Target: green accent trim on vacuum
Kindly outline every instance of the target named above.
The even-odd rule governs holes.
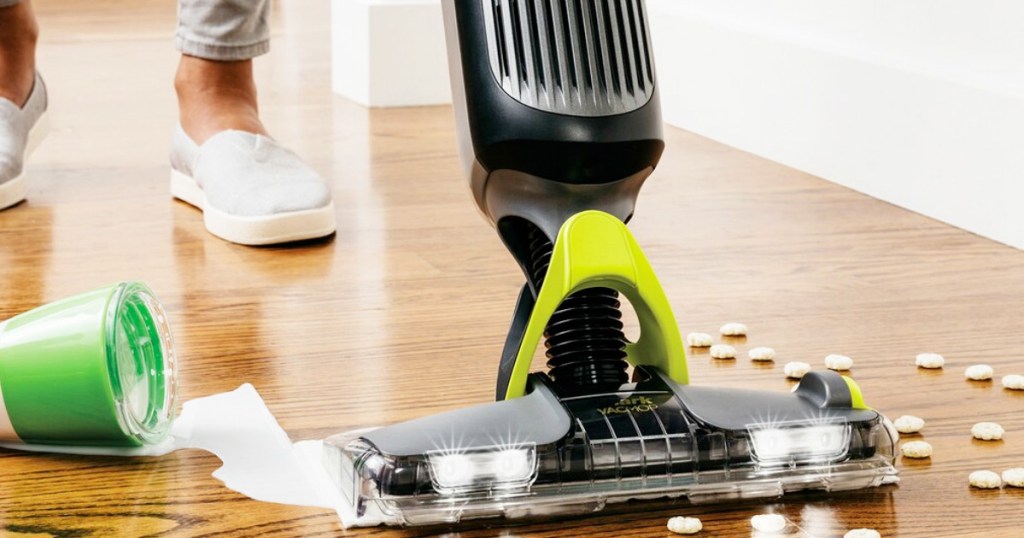
[[[853,379],[847,376],[842,376],[842,378],[846,383],[849,388],[851,394],[852,408],[862,410],[871,410],[870,406],[867,406],[864,400],[863,395],[859,386]]]
[[[563,224],[556,239],[550,264],[517,355],[506,394],[506,400],[526,394],[527,379],[534,354],[549,320],[564,299],[580,290],[597,287],[611,288],[625,295],[637,313],[641,332],[639,340],[626,346],[627,360],[634,365],[648,365],[659,369],[679,384],[688,384],[687,362],[681,336],[671,307],[654,272],[642,251],[624,223],[610,214],[591,210],[576,214]]]

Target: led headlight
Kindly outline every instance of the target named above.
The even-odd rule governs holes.
[[[844,457],[848,451],[850,443],[850,427],[846,424],[809,425],[797,423],[791,423],[786,425],[775,425],[768,427],[754,425],[747,427],[751,437],[752,455],[761,464],[787,464],[795,462],[816,462],[835,461]]]
[[[498,447],[488,450],[460,453],[431,452],[427,454],[432,482],[438,492],[447,493],[487,490],[515,489],[528,486],[535,477],[537,469],[536,449],[531,446],[524,448],[508,448]]]

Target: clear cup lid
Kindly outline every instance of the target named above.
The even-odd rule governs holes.
[[[142,445],[157,444],[166,437],[177,414],[177,366],[170,329],[163,308],[151,290],[140,282],[127,282],[119,285],[108,307],[106,326],[107,360],[118,419],[126,436]]]

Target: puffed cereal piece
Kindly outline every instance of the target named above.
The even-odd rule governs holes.
[[[867,528],[860,528],[851,530],[844,534],[844,538],[882,538],[879,532],[873,529]]]
[[[748,350],[748,355],[752,361],[773,361],[776,356],[775,350],[769,347],[756,347]]]
[[[925,422],[923,418],[907,415],[905,415],[898,418],[894,421],[894,426],[898,432],[907,434],[920,432],[925,427]]]
[[[811,366],[807,363],[803,362],[789,362],[784,367],[784,372],[787,378],[796,379],[801,379],[811,370]]]
[[[939,369],[944,366],[945,360],[943,356],[935,353],[921,353],[916,356],[916,365],[921,368],[932,369]]]
[[[721,344],[719,345],[713,345],[710,349],[710,357],[717,359],[735,359],[737,353],[735,347],[728,345]]]
[[[684,535],[690,535],[695,534],[701,531],[703,527],[700,519],[691,517],[683,517],[674,517],[669,519],[667,524],[668,530],[674,533]]]
[[[767,533],[778,533],[784,530],[787,526],[787,522],[784,516],[777,514],[762,514],[751,517],[751,524],[754,529],[760,532]]]
[[[983,364],[979,364],[977,365],[972,365],[965,370],[965,378],[978,381],[991,380],[994,374],[994,370],[991,366]]]
[[[924,441],[911,441],[901,445],[901,452],[904,457],[908,458],[917,459],[930,458],[933,452],[933,446]]]
[[[748,328],[744,323],[731,322],[721,326],[720,331],[723,336],[746,336],[748,332]]]
[[[977,439],[982,440],[1001,440],[1006,430],[1002,426],[997,423],[989,422],[981,422],[974,425],[971,429],[972,436]]]
[[[1019,488],[1024,488],[1024,468],[1012,468],[1003,472],[1001,478],[1006,485]]]
[[[970,473],[969,478],[969,486],[981,489],[997,489],[1001,487],[1002,481],[1000,475],[992,471],[986,470],[981,470]]]
[[[853,359],[845,355],[831,354],[825,357],[825,366],[829,369],[837,371],[846,371],[851,369],[853,365]]]
[[[688,347],[703,348],[711,347],[713,343],[713,340],[711,335],[707,333],[692,332],[687,335],[686,339]]]
[[[1003,387],[1007,389],[1016,390],[1024,390],[1024,375],[1018,375],[1014,374],[1012,375],[1008,375],[1003,377],[1001,381]]]

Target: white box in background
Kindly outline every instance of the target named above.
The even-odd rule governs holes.
[[[334,92],[365,106],[380,107],[445,104],[451,101],[441,9],[439,0],[332,0],[332,87]]]

